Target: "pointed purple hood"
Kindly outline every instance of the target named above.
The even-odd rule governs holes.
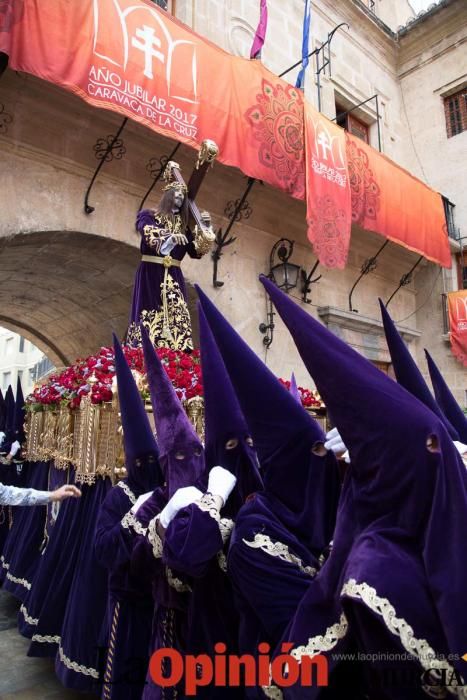
[[[1,432],[5,432],[6,422],[6,403],[2,392],[0,388],[0,430]]]
[[[252,438],[231,381],[204,314],[202,307],[199,304],[200,342],[205,408],[205,443],[206,465],[208,470],[214,466],[219,465],[231,471],[238,478],[234,491],[230,496],[224,510],[229,510],[228,517],[234,517],[248,495],[263,489],[263,484],[259,472],[256,452],[251,443]]]
[[[383,302],[379,299],[385,334],[397,382],[429,408],[441,419],[453,440],[458,440],[459,437],[456,431],[442,412],[431,393],[422,375],[398,331],[387,310]]]
[[[299,404],[302,405],[301,397],[298,388],[296,381],[295,375],[292,371],[290,382],[289,392]]]
[[[12,435],[14,428],[15,401],[13,390],[10,384],[7,389],[5,398],[6,408],[6,428],[5,432],[10,432]]]
[[[323,456],[316,456],[312,451],[316,443],[324,443],[324,435],[316,421],[300,406],[287,390],[241,338],[200,289],[196,287],[203,310],[223,359],[253,438],[263,473],[264,488],[271,500],[277,503],[278,517],[305,543],[312,549],[321,551],[328,543],[332,533],[338,496],[339,484],[336,462],[331,452]]]
[[[467,524],[467,480],[466,471],[442,421],[434,413],[402,387],[381,372],[302,309],[263,276],[261,281],[267,290],[278,312],[291,333],[302,358],[332,414],[341,435],[350,452],[351,460],[350,470],[355,514],[359,528],[371,534],[372,529],[383,526],[410,538],[423,562],[423,568],[450,651],[461,647],[465,638],[465,581],[467,577],[467,563],[462,555]],[[431,440],[431,448],[427,449],[427,440]]]
[[[169,499],[179,488],[190,485],[195,485],[203,473],[205,465],[203,446],[181,403],[169,378],[149,338],[146,329],[141,326],[144,355],[148,381],[155,421],[160,463],[166,480],[168,495]]]
[[[125,464],[127,472],[127,481],[130,487],[137,496],[154,489],[161,483],[161,475],[158,460],[158,449],[141,396],[122,350],[120,343],[114,333],[113,339],[120,411],[121,415],[125,456]]]
[[[427,360],[430,375],[437,403],[448,420],[457,432],[462,443],[467,444],[467,418],[451,392],[440,371],[427,350],[425,348],[425,353]]]
[[[14,439],[23,444],[26,438],[24,429],[25,415],[26,414],[24,397],[21,382],[18,376],[14,415],[14,422],[13,426],[14,434]]]

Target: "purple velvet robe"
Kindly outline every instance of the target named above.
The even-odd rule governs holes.
[[[291,654],[298,659],[305,653],[327,655],[332,673],[339,660],[337,653],[350,641],[360,652],[381,654],[363,665],[365,694],[375,700],[405,700],[422,698],[428,685],[431,697],[465,696],[462,661],[457,651],[466,645],[465,583],[467,579],[464,553],[467,522],[467,473],[443,421],[425,405],[355,352],[263,278],[262,282],[291,333],[299,351],[335,421],[351,458],[340,502],[331,556],[308,590],[283,638],[295,644]],[[286,699],[327,697],[321,688],[306,689],[297,685],[285,692]],[[385,652],[403,654],[392,660],[380,655]]]
[[[136,535],[134,540],[133,563],[135,574],[141,577],[147,577],[151,584],[153,599],[155,604],[150,644],[150,656],[160,648],[169,647],[177,649],[182,654],[186,653],[188,628],[188,611],[192,588],[190,580],[185,576],[169,568],[162,559],[162,544],[159,538],[151,528],[150,523],[160,512],[167,503],[166,487],[156,488],[153,494],[139,510],[137,520],[140,526],[148,529],[145,535]],[[148,672],[142,700],[180,700],[183,696],[183,682],[176,687],[163,689],[154,683]]]
[[[111,485],[110,480],[100,478],[89,489],[87,496],[87,512],[80,515],[85,520],[81,533],[79,550],[75,565],[64,616],[61,627],[60,640],[55,662],[56,674],[64,686],[68,688],[88,692],[95,690],[100,681],[98,649],[102,627],[106,612],[108,589],[107,571],[97,560],[94,549],[95,531],[100,507]]]
[[[124,518],[136,500],[136,495],[130,491],[126,478],[109,492],[101,506],[96,528],[95,543],[96,556],[100,564],[108,570],[108,582],[109,594],[106,619],[102,636],[103,646],[108,649],[103,677],[104,682],[102,696],[106,700],[140,700],[144,687],[149,660],[149,647],[154,606],[150,581],[144,576],[137,576],[133,570],[133,536]]]
[[[214,647],[217,642],[226,644],[227,654],[238,654],[238,639],[239,619],[234,601],[231,583],[227,574],[227,549],[234,522],[218,513],[215,517],[197,504],[192,504],[178,512],[169,525],[165,534],[163,549],[163,561],[170,567],[190,577],[192,592],[189,602],[186,651],[191,655],[206,654],[213,659],[215,652]],[[243,688],[224,688],[211,685],[198,688],[197,697],[204,698],[244,698]]]
[[[38,506],[34,507],[16,507],[14,522],[3,552],[3,567],[8,569],[3,587],[23,602],[31,589],[33,579],[39,562],[41,551],[41,546],[44,540],[44,529],[46,521],[47,506]],[[36,462],[34,463],[24,463],[23,470],[31,476],[27,480],[27,486],[42,491],[48,490],[48,477],[51,466],[49,462]]]
[[[143,323],[147,329],[154,346],[168,346],[167,339],[161,334],[162,328],[161,314],[162,302],[161,286],[163,282],[166,268],[161,264],[148,262],[142,260],[136,273],[130,317],[126,343],[133,347],[140,347],[142,342],[139,324]],[[180,267],[173,266],[169,268],[168,277],[169,292],[172,298],[169,304],[169,318],[172,316],[170,309],[172,307],[177,310],[178,326],[173,328],[174,342],[169,345],[178,350],[193,350],[190,318],[186,302],[187,296],[184,277]],[[162,258],[165,255],[159,251],[160,240],[157,230],[163,233],[167,230],[162,215],[157,215],[151,210],[143,210],[138,213],[137,229],[141,236],[140,248],[142,255]],[[176,244],[169,254],[174,260],[182,261],[186,254],[193,258],[200,258],[194,247],[192,234],[188,228],[184,231],[189,243],[185,245]],[[152,232],[144,231],[145,226],[156,227]],[[176,219],[180,219],[179,215],[175,215]]]

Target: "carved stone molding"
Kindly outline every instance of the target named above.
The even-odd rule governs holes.
[[[318,315],[328,328],[339,337],[353,347],[368,359],[381,362],[391,362],[385,339],[383,324],[381,320],[329,306],[318,307]],[[403,326],[397,325],[398,329],[406,343],[410,343],[421,335],[419,331]]]

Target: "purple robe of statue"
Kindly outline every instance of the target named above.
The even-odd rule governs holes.
[[[140,323],[146,328],[154,346],[163,346],[178,350],[189,351],[193,349],[190,315],[188,309],[185,283],[180,264],[186,254],[193,258],[201,257],[196,251],[193,241],[193,237],[189,229],[183,230],[181,215],[156,214],[153,210],[141,210],[138,214],[136,225],[137,230],[141,235],[141,244],[140,248],[143,258],[136,273],[131,311],[126,343],[132,347],[141,347],[141,338]],[[170,234],[186,234],[187,244],[178,243],[172,247],[165,248],[164,243]],[[161,261],[166,256],[176,262],[167,268]],[[164,326],[169,326],[171,336],[167,337]]]

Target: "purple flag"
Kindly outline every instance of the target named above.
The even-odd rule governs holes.
[[[250,53],[250,59],[260,58],[261,54],[261,50],[264,44],[266,35],[268,18],[267,0],[260,0],[260,18]]]

